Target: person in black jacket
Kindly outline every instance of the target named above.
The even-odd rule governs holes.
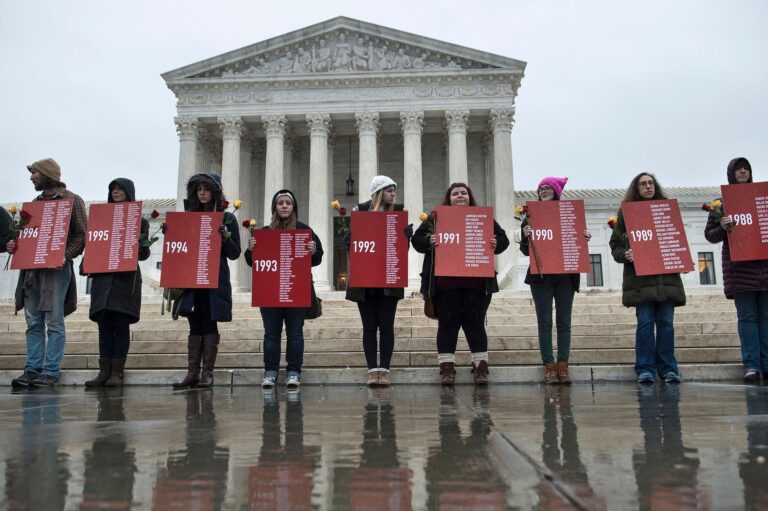
[[[4,208],[0,207],[0,253],[4,253],[7,252],[7,244],[11,239],[11,232],[10,227],[12,220],[12,218],[8,211]]]
[[[372,386],[390,386],[390,364],[394,348],[394,322],[398,301],[405,297],[403,288],[348,288],[346,292],[346,299],[357,303],[363,326],[363,344],[368,370],[367,385]],[[395,204],[397,184],[389,177],[381,175],[373,178],[370,189],[371,200],[357,205],[355,211],[403,211],[403,204]],[[377,332],[380,337],[380,360],[377,364]],[[410,224],[404,233],[408,238],[413,233]],[[347,233],[346,239],[348,244],[350,233]]]
[[[294,389],[300,387],[304,345],[303,325],[309,308],[303,307],[260,307],[264,328],[264,360],[265,372],[262,388],[273,388],[276,384],[281,356],[280,341],[284,322],[287,336],[286,355],[287,373],[286,384],[288,388]],[[312,230],[309,226],[297,220],[297,202],[294,194],[289,190],[283,189],[275,193],[272,200],[271,210],[273,215],[270,225],[262,227],[266,229],[278,229],[282,230],[305,229]],[[312,266],[317,266],[322,262],[323,250],[320,239],[312,231],[312,240],[307,243],[307,250],[312,254]],[[252,266],[252,251],[256,243],[255,238],[251,237],[245,255],[246,264]]]
[[[711,210],[705,230],[705,238],[712,243],[722,242],[722,260],[724,291],[727,298],[734,300],[737,314],[739,335],[744,372],[744,380],[748,382],[757,382],[762,371],[764,381],[768,379],[768,260],[731,261],[729,242],[727,231],[733,228],[734,220],[732,215],[723,216],[723,212]],[[751,165],[746,158],[739,157],[731,160],[727,168],[727,177],[729,184],[753,183]]]
[[[96,274],[92,276],[89,318],[98,324],[99,334],[99,374],[85,383],[86,387],[115,386],[122,384],[123,374],[130,343],[130,324],[137,323],[140,319],[142,284],[141,270],[137,267],[135,271]],[[108,203],[135,201],[135,189],[133,181],[126,178],[117,178],[108,184]],[[138,257],[140,261],[148,259],[150,255],[150,246],[140,242]],[[148,221],[142,217],[140,237],[148,237],[149,225]]]
[[[188,372],[181,382],[174,383],[174,389],[182,389],[190,387],[200,387],[207,388],[213,385],[213,376],[220,338],[217,322],[230,322],[232,318],[232,294],[228,260],[236,260],[241,253],[239,227],[235,216],[225,210],[228,204],[223,194],[220,177],[214,173],[192,175],[187,184],[187,198],[185,202],[185,210],[189,212],[224,212],[222,225],[218,228],[222,238],[218,283],[217,289],[187,289],[180,299],[179,315],[187,317],[190,328],[188,340]],[[202,359],[202,373],[200,369]]]
[[[487,336],[484,323],[487,310],[490,304],[492,294],[499,291],[498,283],[495,277],[482,278],[445,276],[435,277],[432,254],[439,241],[434,233],[434,220],[431,216],[418,227],[411,241],[417,251],[425,254],[422,272],[421,292],[425,299],[435,299],[438,319],[437,346],[442,385],[453,385],[455,381],[455,353],[459,329],[463,329],[472,354],[472,373],[476,385],[484,385],[488,383],[488,363]],[[460,207],[477,205],[470,188],[465,183],[452,183],[447,190],[442,205]],[[504,231],[494,219],[494,236],[488,241],[496,254],[502,253],[509,245],[509,239]]]
[[[529,267],[525,281],[530,287],[536,311],[540,352],[545,369],[545,383],[556,383],[571,384],[568,364],[571,341],[571,327],[572,307],[575,293],[579,291],[580,273],[554,274],[532,274]],[[541,180],[537,188],[537,193],[539,201],[559,200],[568,178],[547,177]],[[530,250],[529,239],[534,233],[526,217],[521,226],[520,250],[524,255],[529,256]],[[554,299],[556,310],[557,350],[557,364],[553,356],[552,335],[552,305]],[[583,234],[588,241],[591,236],[586,230]]]

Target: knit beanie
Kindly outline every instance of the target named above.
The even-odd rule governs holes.
[[[298,205],[295,196],[291,191],[286,189],[282,189],[275,193],[272,200],[271,207],[271,211],[274,215],[276,211],[277,200],[282,196],[289,196],[293,204],[293,210],[298,218]]]
[[[56,182],[61,182],[61,172],[60,167],[54,159],[50,158],[46,158],[35,162],[27,167],[30,172],[38,171],[38,172]]]
[[[397,187],[397,184],[390,178],[383,175],[375,176],[371,182],[370,189],[370,196],[373,197],[377,193],[382,190],[391,186]]]
[[[563,178],[553,177],[546,177],[540,181],[537,187],[537,196],[538,194],[538,189],[543,185],[548,185],[553,189],[555,194],[555,198],[559,200],[561,196],[563,190],[568,180],[567,176]]]

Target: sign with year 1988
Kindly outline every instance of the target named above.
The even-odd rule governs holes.
[[[768,181],[758,183],[747,183],[721,186],[724,210],[724,214],[732,217],[733,225],[728,232],[729,248],[732,261],[739,261],[762,260],[768,259]]]

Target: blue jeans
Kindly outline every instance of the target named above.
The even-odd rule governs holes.
[[[531,284],[530,288],[536,311],[538,327],[538,334],[540,353],[543,363],[554,362],[552,336],[552,304],[554,299],[556,309],[557,357],[557,362],[568,362],[571,343],[571,329],[572,307],[575,293],[575,289],[570,275],[565,274],[561,275],[550,275],[545,282]]]
[[[635,348],[636,354],[635,370],[638,375],[644,372],[657,373],[662,377],[671,371],[679,373],[674,351],[674,303],[668,300],[663,302],[648,302],[637,305],[636,310],[637,323]]]
[[[66,334],[64,318],[64,304],[71,277],[72,266],[67,261],[61,270],[37,270],[41,271],[50,271],[54,272],[52,307],[53,311],[45,312],[39,310],[39,306],[41,297],[39,288],[24,290],[24,299],[25,317],[27,324],[26,336],[27,348],[27,359],[24,371],[36,371],[48,375],[58,377],[66,343]]]
[[[260,310],[264,327],[264,354],[265,376],[277,377],[281,358],[281,348],[280,344],[283,322],[285,322],[287,340],[286,355],[286,368],[288,377],[301,375],[304,345],[303,326],[308,308],[276,308],[262,307]]]
[[[740,340],[743,365],[745,370],[753,369],[759,371],[768,371],[768,291],[756,292],[734,293],[734,300],[736,308],[738,321],[738,331]]]

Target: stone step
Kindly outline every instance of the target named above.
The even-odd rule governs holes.
[[[302,371],[302,385],[364,384],[367,375],[365,368],[310,368]],[[632,367],[625,365],[571,365],[571,377],[576,382],[634,381],[636,377]],[[739,381],[742,369],[740,364],[680,364],[680,370],[684,381]],[[186,372],[178,369],[127,369],[124,381],[126,385],[167,385],[169,393],[174,391],[169,386],[174,382],[181,380]],[[497,365],[491,367],[490,379],[492,385],[508,383],[540,383],[542,379],[542,368],[537,365],[506,366]],[[260,384],[263,374],[262,369],[216,369],[215,382],[216,387],[239,386],[255,386]],[[421,384],[439,384],[438,368],[431,366],[424,368],[392,368],[391,379],[394,385]],[[94,370],[64,370],[60,381],[61,385],[82,385],[94,376]],[[457,385],[472,385],[472,377],[467,367],[458,366]],[[9,386],[12,379],[19,375],[19,370],[0,370],[0,385]],[[278,382],[281,386],[285,383],[282,371]],[[254,392],[263,392],[255,387]]]

